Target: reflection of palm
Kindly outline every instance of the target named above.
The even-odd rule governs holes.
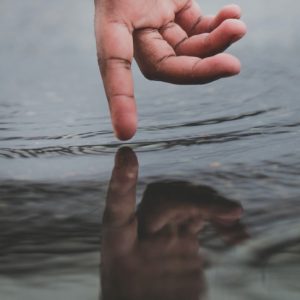
[[[203,259],[199,252],[198,235],[205,221],[209,220],[219,225],[236,223],[241,214],[241,207],[236,203],[220,196],[212,189],[208,187],[194,186],[184,182],[170,183],[157,183],[149,185],[144,194],[143,199],[136,213],[135,208],[135,193],[138,171],[138,161],[132,150],[124,148],[117,153],[113,172],[108,191],[106,207],[103,219],[103,229],[101,274],[103,299],[129,299],[133,300],[162,299],[166,300],[187,299],[198,299],[205,289],[202,265]]]

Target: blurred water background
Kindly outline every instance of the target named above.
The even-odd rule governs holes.
[[[18,1],[0,0],[0,257],[0,300],[29,299],[99,299],[102,293],[99,271],[102,221],[107,189],[116,151],[122,144],[114,138],[110,123],[106,101],[96,62],[93,28],[93,1],[33,1]],[[300,204],[300,116],[299,86],[300,72],[299,1],[293,0],[256,1],[236,0],[243,10],[243,18],[248,27],[248,35],[228,51],[239,57],[243,65],[242,73],[237,77],[223,80],[204,86],[179,86],[147,81],[134,65],[135,87],[139,113],[139,129],[134,139],[127,143],[137,154],[139,161],[139,178],[137,188],[137,202],[141,201],[142,195],[148,184],[163,181],[173,182],[184,181],[194,185],[208,186],[223,197],[239,202],[244,211],[241,221],[248,237],[240,242],[225,247],[209,223],[200,245],[211,261],[204,271],[207,299],[299,299],[300,293]],[[203,11],[213,13],[228,2],[224,0],[201,1]]]

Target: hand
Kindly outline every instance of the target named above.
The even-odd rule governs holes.
[[[147,300],[152,299],[201,299],[206,290],[203,266],[203,260],[198,239],[201,231],[207,222],[211,222],[227,244],[237,243],[241,241],[241,237],[245,237],[245,230],[239,221],[242,213],[242,208],[237,202],[224,198],[213,189],[207,186],[193,185],[187,182],[157,182],[148,185],[145,191],[141,202],[136,211],[136,188],[138,176],[138,160],[133,151],[127,147],[118,151],[108,190],[106,203],[102,226],[101,261],[101,271],[102,299],[108,300],[115,299]]]
[[[234,75],[240,72],[240,62],[234,57],[227,54],[220,54],[234,42],[238,40],[245,34],[246,30],[244,23],[239,20],[241,14],[239,6],[233,5],[226,6],[214,17],[204,16],[195,0],[95,0],[95,26],[98,61],[105,89],[109,104],[112,122],[116,136],[122,140],[130,139],[135,133],[137,125],[137,117],[131,68],[133,55],[146,78],[180,84],[201,84],[210,82],[220,78]]]

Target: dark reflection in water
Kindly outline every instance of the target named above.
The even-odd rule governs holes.
[[[240,222],[242,208],[238,203],[220,196],[216,191],[209,187],[192,185],[187,182],[159,182],[148,185],[143,195],[142,200],[136,211],[136,188],[138,173],[138,161],[133,151],[128,148],[123,148],[117,153],[108,192],[106,206],[103,218],[101,266],[101,277],[103,300],[122,299],[140,300],[171,299],[198,299],[206,293],[207,285],[205,281],[204,269],[208,262],[200,249],[199,236],[206,223],[210,222],[228,244],[235,244],[244,240],[248,236]]]
[[[300,291],[299,280],[300,227],[299,220],[299,196],[282,198],[274,193],[266,193],[264,198],[248,196],[246,201],[216,191],[215,185],[203,181],[209,174],[202,171],[196,177],[195,173],[180,180],[162,174],[157,178],[138,176],[138,162],[135,153],[129,148],[122,148],[117,152],[110,182],[107,189],[107,181],[83,181],[64,183],[60,182],[4,181],[0,182],[0,300],[26,299],[98,299],[99,290],[103,300],[121,299],[144,300],[217,299],[245,299],[277,299],[275,295],[284,295],[283,299],[298,300]],[[238,183],[247,182],[249,175],[245,172],[243,177],[232,173],[230,178]],[[99,288],[99,263],[101,284]],[[242,191],[246,191],[253,192],[246,187]],[[231,198],[239,199],[243,205]],[[216,178],[217,174],[210,174]]]

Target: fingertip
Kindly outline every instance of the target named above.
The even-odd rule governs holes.
[[[225,6],[220,10],[215,19],[214,22],[213,28],[216,28],[224,22],[224,21],[229,20],[238,20],[240,19],[242,14],[241,9],[238,5],[234,4],[230,4]]]
[[[217,58],[217,63],[222,66],[224,75],[227,76],[231,76],[238,75],[240,72],[241,68],[241,64],[239,60],[235,57],[229,54],[225,53],[222,53],[215,56],[216,60]]]
[[[228,68],[230,77],[231,76],[238,75],[240,73],[241,69],[241,64],[240,60],[233,56],[231,56],[230,62]]]
[[[236,4],[230,4],[225,6],[224,6],[221,11],[221,14],[226,18],[230,18],[239,19],[241,17],[242,13],[240,6]]]
[[[231,20],[235,22],[236,26],[236,35],[238,39],[241,39],[247,32],[247,27],[245,23],[243,21],[239,20]]]
[[[123,116],[122,117],[122,118],[117,121],[113,124],[115,136],[120,140],[123,141],[130,140],[134,136],[136,132],[137,124],[136,120],[134,120],[132,116],[127,116],[129,117]]]
[[[246,33],[247,32],[247,28],[245,24],[245,23],[240,20],[234,19],[228,19],[224,21],[221,26],[223,26],[224,30],[229,33],[233,36],[233,38],[232,42],[235,42],[242,38]]]
[[[119,140],[125,141],[131,139],[135,135],[137,127],[137,117],[135,101],[133,96],[127,96],[124,95],[120,96],[116,96],[111,98],[109,102],[110,102],[110,107],[112,122],[113,127],[115,135]]]

